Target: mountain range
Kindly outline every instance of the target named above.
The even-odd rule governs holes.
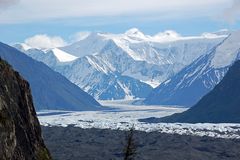
[[[228,69],[235,61],[237,59],[240,52],[240,31],[233,32],[221,42],[211,49],[206,55],[202,55],[175,75],[161,84],[161,85],[154,89],[145,100],[145,104],[157,104],[174,105],[187,106],[191,107],[196,103],[206,94],[214,88],[222,79],[225,75]]]
[[[47,49],[42,49],[32,48],[24,44],[17,44],[13,46],[22,51],[33,58],[46,64],[51,68],[65,76],[65,77],[91,95],[100,100],[121,99],[132,99],[145,98],[151,93],[153,89],[178,73],[185,67],[189,65],[200,57],[209,53],[214,47],[220,43],[227,37],[227,33],[222,33],[218,32],[214,33],[206,33],[200,36],[184,37],[173,31],[166,31],[153,36],[146,35],[137,29],[135,28],[129,30],[122,34],[100,33],[89,33],[89,35],[79,41],[61,48]]]

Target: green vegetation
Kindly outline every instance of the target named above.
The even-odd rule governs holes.
[[[48,152],[46,148],[42,148],[38,151],[37,156],[37,160],[52,160],[52,158],[50,157]]]

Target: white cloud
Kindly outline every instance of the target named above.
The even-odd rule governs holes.
[[[150,19],[153,15],[157,15],[161,17],[172,16],[177,16],[188,17],[185,15],[192,16],[211,16],[220,10],[224,9],[232,0],[201,0],[197,1],[193,0],[133,0],[69,0],[21,0],[19,4],[13,6],[0,15],[0,23],[19,23],[51,19],[73,18],[93,16],[93,17],[110,16],[136,16],[149,15]]]
[[[233,2],[230,8],[226,9],[223,15],[224,20],[225,20],[230,23],[235,23],[238,19],[239,21],[240,13],[240,0],[233,0]]]
[[[41,35],[36,35],[32,37],[26,39],[25,42],[28,46],[35,48],[42,49],[48,49],[57,47],[61,47],[66,45],[66,43],[61,37],[57,36],[52,36],[52,37],[45,34],[39,34]]]

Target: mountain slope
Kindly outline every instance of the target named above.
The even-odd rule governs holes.
[[[226,73],[229,67],[236,59],[239,52],[240,46],[240,32],[238,31],[233,33],[223,41],[215,47],[207,54],[200,57],[188,66],[186,67],[174,76],[168,80],[163,83],[152,91],[145,101],[146,104],[165,104],[170,105],[191,106],[201,99],[201,97],[207,93],[212,89],[213,89],[215,85],[219,83]]]
[[[109,41],[103,48],[98,55],[90,55],[79,58],[70,62],[60,62],[54,54],[50,51],[46,53],[40,50],[34,49],[30,49],[24,52],[31,57],[46,64],[54,70],[60,73],[69,79],[73,83],[77,85],[85,91],[97,99],[105,100],[114,99],[122,99],[145,98],[149,94],[153,87],[137,79],[139,77],[144,80],[148,81],[148,77],[153,77],[161,75],[158,71],[160,67],[156,65],[145,63],[147,62],[135,61],[112,41]]]
[[[57,71],[65,76],[71,81],[93,96],[97,99],[105,100],[114,99],[122,99],[145,98],[149,94],[152,89],[151,86],[138,80],[131,71],[134,66],[139,70],[138,74],[144,77],[144,75],[140,72],[146,70],[144,62],[138,62],[138,64],[131,59],[124,51],[117,47],[114,43],[110,41],[103,49],[100,54],[96,55],[91,55],[80,58],[70,63],[52,67]],[[154,70],[148,72],[150,73],[145,72],[145,76],[147,76],[147,74],[151,74]],[[126,71],[129,70],[129,73],[123,73],[123,71]],[[140,67],[136,67],[137,65]],[[150,65],[151,67],[154,65]],[[156,65],[156,69],[158,68]],[[78,71],[81,70],[81,72]]]
[[[51,157],[44,143],[42,138],[40,125],[36,115],[29,86],[29,84],[16,72],[12,70],[11,66],[1,59],[0,60],[0,117],[0,152],[1,160],[24,160],[22,159],[31,160],[50,160]]]
[[[240,123],[240,91],[239,93],[240,86],[240,61],[236,61],[230,68],[226,75],[220,83],[210,92],[206,95],[194,106],[188,110],[182,113],[172,115],[172,116],[162,118],[154,121],[168,122],[172,122],[195,123]]]
[[[13,68],[19,72],[23,77],[29,81],[31,87],[35,106],[38,110],[47,109],[51,109],[74,110],[94,110],[101,105],[97,102],[89,95],[83,91],[78,87],[70,82],[64,77],[58,73],[53,71],[48,67],[44,64],[36,61],[29,57],[23,53],[13,48],[2,43],[0,43],[0,57],[1,57],[13,66]]]
[[[178,73],[170,79],[166,81],[152,91],[145,100],[144,103],[152,105],[156,104],[167,105],[192,106],[204,95],[212,89],[222,79],[226,72],[228,68],[213,69],[210,66],[209,58],[212,58],[212,53],[207,55],[203,56],[198,59]]]

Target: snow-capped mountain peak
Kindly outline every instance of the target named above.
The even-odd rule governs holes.
[[[168,31],[161,32],[157,34],[154,36],[153,35],[153,39],[157,40],[155,41],[161,41],[159,42],[166,41],[173,41],[177,40],[181,38],[181,35],[176,32],[172,30],[166,30]]]
[[[146,39],[146,35],[145,37],[144,33],[142,33],[139,29],[135,28],[133,28],[128,30],[125,32],[125,36],[126,35],[130,37],[134,37],[142,39]]]
[[[143,34],[139,29],[135,28],[132,28],[128,30],[124,33],[127,35],[134,35]]]
[[[33,48],[24,43],[17,43],[19,44],[14,44],[13,47],[19,50],[28,55],[32,56],[36,58],[37,57],[38,57],[41,59],[38,59],[38,60],[42,59],[40,57],[44,56],[44,54],[47,55],[53,54],[59,62],[69,62],[74,60],[78,58],[79,57],[70,54],[58,48],[48,49],[44,49],[40,50],[40,49]]]
[[[78,58],[78,57],[72,55],[57,48],[52,49],[51,51],[57,58],[60,62],[69,62],[74,60]]]
[[[224,38],[228,36],[228,34],[227,32],[221,33],[223,34],[213,33],[206,33],[208,32],[201,34],[203,35],[195,36],[182,36],[178,33],[176,31],[170,30],[166,30],[168,31],[161,32],[155,35],[151,38],[152,41],[162,43],[170,43],[176,41],[192,40],[209,39],[215,39]]]
[[[239,53],[240,45],[240,31],[233,32],[235,33],[230,34],[228,38],[226,38],[224,43],[216,49],[216,52],[212,61],[211,65],[215,68],[221,68],[226,66],[232,63],[237,57]]]
[[[214,33],[210,33],[206,32],[201,35],[203,38],[208,38],[209,39],[214,38],[218,38],[220,35]]]
[[[175,38],[180,37],[180,34],[175,31],[171,30],[167,30],[163,32],[161,32],[155,35],[157,37],[171,37]]]
[[[219,30],[215,32],[214,33],[214,34],[219,35],[227,35],[231,34],[232,31],[231,31],[227,29],[222,29],[220,30]]]
[[[88,31],[84,32],[79,32],[77,33],[73,36],[72,37],[73,40],[76,41],[80,41],[86,39],[90,34],[91,36],[91,32],[86,32]]]
[[[31,49],[33,48],[28,45],[24,43],[17,43],[12,46],[15,48],[16,48],[21,51],[26,51],[30,49]]]

